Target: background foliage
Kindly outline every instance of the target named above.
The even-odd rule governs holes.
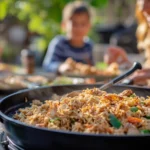
[[[47,45],[51,38],[53,38],[55,35],[60,33],[61,32],[60,28],[61,16],[63,7],[69,2],[73,0],[0,0],[0,20],[3,20],[7,15],[16,16],[22,23],[27,24],[28,29],[32,32],[35,32],[41,35],[42,37],[41,39],[40,37],[39,45],[44,48],[46,48]],[[107,0],[84,0],[96,8],[99,8],[104,6],[107,4]]]

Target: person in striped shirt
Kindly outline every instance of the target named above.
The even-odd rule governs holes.
[[[89,37],[87,36],[89,31],[91,27],[91,12],[89,6],[81,1],[75,1],[70,3],[69,3],[65,6],[63,10],[63,14],[62,27],[66,34],[65,36],[63,35],[57,35],[50,43],[48,47],[48,49],[43,62],[43,66],[44,70],[50,72],[55,72],[53,73],[59,72],[59,68],[63,68],[62,66],[64,61],[68,58],[70,57],[74,60],[78,62],[81,62],[86,64],[93,65],[93,58],[92,54],[93,44]]]

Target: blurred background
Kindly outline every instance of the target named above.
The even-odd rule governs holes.
[[[36,52],[36,65],[40,67],[42,63],[44,57],[49,43],[52,38],[56,35],[62,33],[60,27],[62,12],[63,7],[72,0],[0,0],[0,49],[2,52],[1,61],[7,63],[20,64],[20,51],[25,48],[29,48]],[[94,42],[94,53],[95,61],[102,61],[102,54],[106,49],[108,45],[118,45],[122,47],[129,53],[138,53],[137,46],[137,41],[135,35],[137,25],[135,18],[135,6],[136,0],[86,0],[92,7],[94,16],[92,29],[89,35]]]

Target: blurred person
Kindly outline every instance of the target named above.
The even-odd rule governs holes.
[[[150,25],[149,21],[150,23],[149,16],[150,9],[149,2],[150,4],[149,0],[137,0],[136,11],[136,16],[138,24],[137,30],[136,32],[136,36],[138,41],[138,45],[137,46],[139,50],[140,51],[144,50],[145,56],[144,68],[150,68],[150,41],[149,43],[150,37]]]
[[[149,68],[150,66],[150,50],[149,39],[150,37],[148,21],[147,17],[144,15],[147,14],[145,11],[149,11],[150,8],[147,8],[150,6],[145,7],[144,5],[147,5],[149,2],[149,0],[137,0],[136,6],[135,13],[137,20],[138,26],[136,30],[137,45],[138,50],[141,51],[145,50],[145,58],[146,60],[143,66],[145,67],[143,68]],[[110,48],[106,54],[105,59],[104,57],[105,62],[109,63],[117,61],[119,62],[121,57],[122,59],[121,63],[128,61],[127,56],[127,55],[126,51],[122,48],[118,48],[114,47],[116,48]]]
[[[144,4],[140,3],[143,1],[139,1],[137,0],[136,8],[135,13],[137,20],[138,26],[136,31],[137,43],[138,41],[137,46],[140,51],[144,50],[144,39],[145,39],[148,32],[148,24],[145,17],[143,12],[141,11],[142,9],[141,7],[143,6],[140,6]]]
[[[130,77],[130,81],[131,79],[134,84],[145,85],[148,81],[149,78],[150,80],[150,0],[137,0],[136,7],[136,15],[139,26],[138,26],[136,34],[137,35],[138,43],[137,47],[138,45],[139,50],[144,50],[145,54],[145,58],[146,60],[143,66],[145,68],[136,72],[132,75]]]
[[[150,0],[137,0],[137,6],[136,15],[138,20],[139,26],[137,29],[137,32],[138,46],[140,50],[143,49],[144,49],[145,53],[145,58],[146,60],[143,66],[144,66],[144,69],[138,71],[133,74],[130,78],[132,81],[133,79],[133,83],[138,84],[145,84],[150,77]]]
[[[142,85],[144,85],[148,83],[148,79],[150,79],[150,0],[137,0],[136,4],[136,8],[135,12],[138,24],[136,35],[138,42],[137,46],[139,51],[143,51],[144,49],[145,55],[145,61],[143,65],[143,69],[141,70],[136,71],[133,75],[131,75],[129,79],[131,80],[133,84]],[[127,59],[126,60],[127,55],[125,51],[121,48],[117,48],[115,47],[114,49],[110,48],[105,55],[104,59],[107,63],[111,63],[115,61],[120,57],[125,58],[124,61],[125,63]]]
[[[124,49],[118,46],[110,46],[107,51],[104,55],[104,61],[108,64],[112,64],[110,63],[116,62],[120,65],[124,65],[123,64],[128,68],[131,64],[131,63],[128,58],[127,54]]]
[[[68,3],[64,8],[63,10],[63,14],[62,25],[61,23],[62,28],[66,34],[67,35],[59,35],[53,38],[48,47],[48,49],[43,62],[43,67],[45,71],[52,72],[62,72],[68,68],[68,67],[70,67],[63,63],[66,59],[70,57],[74,60],[78,62],[81,62],[86,64],[93,65],[93,58],[92,53],[93,45],[91,40],[87,36],[89,31],[91,27],[91,12],[89,6],[85,3],[81,1],[76,1]]]

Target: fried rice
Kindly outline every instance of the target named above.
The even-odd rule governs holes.
[[[131,134],[145,134],[150,133],[150,97],[145,97],[147,98],[137,96],[132,90],[126,90],[121,93],[117,94],[113,93],[107,93],[106,91],[102,91],[97,88],[91,89],[86,89],[81,92],[72,95],[62,96],[61,98],[57,98],[57,100],[47,100],[43,102],[39,100],[32,100],[31,106],[24,108],[20,108],[13,117],[15,119],[25,123],[31,125],[39,127],[60,130],[66,130],[76,132],[90,133],[99,134]]]

